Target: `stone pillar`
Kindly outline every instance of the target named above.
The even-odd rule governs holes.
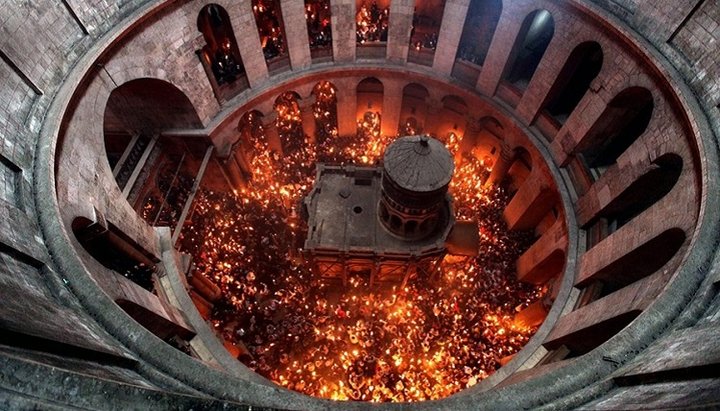
[[[253,174],[252,173],[252,160],[255,154],[253,148],[248,141],[244,140],[236,150],[235,149],[234,156],[237,163],[242,171],[249,175]]]
[[[437,136],[438,130],[442,122],[441,112],[443,109],[443,105],[442,101],[436,99],[430,98],[427,103],[428,111],[428,115],[425,123],[424,132],[426,134],[431,134]]]
[[[503,212],[503,218],[507,223],[509,230],[523,230],[534,229],[537,224],[556,203],[556,194],[537,167],[535,166],[526,180],[515,194]]]
[[[266,63],[264,57],[250,0],[241,2],[233,3],[231,7],[226,7],[232,24],[234,33],[246,73],[250,87],[256,87],[267,79],[269,75]]]
[[[397,135],[399,127],[402,102],[402,94],[405,81],[401,79],[389,79],[383,82],[384,87],[383,96],[383,106],[381,128],[381,134],[393,136]]]
[[[243,150],[238,147],[229,157],[222,162],[223,167],[228,177],[232,181],[233,188],[238,189],[244,186],[246,182],[245,176],[243,174],[243,167],[238,159],[239,153]]]
[[[482,127],[478,118],[468,115],[466,117],[466,126],[463,138],[460,144],[460,148],[455,157],[456,164],[460,164],[462,157],[465,153],[470,153],[479,142]]]
[[[331,20],[333,59],[335,63],[351,62],[355,60],[356,46],[356,24],[355,20],[356,8],[355,0],[330,0],[331,8]]]
[[[356,81],[352,79],[341,79],[334,82],[337,88],[337,105],[338,127],[338,136],[355,136],[357,133],[357,102]]]
[[[263,128],[268,146],[270,150],[278,152],[282,156],[284,156],[284,152],[282,146],[276,123],[277,113],[273,111],[263,117]]]
[[[515,154],[508,144],[503,142],[501,145],[500,152],[491,171],[490,176],[483,186],[488,187],[494,184],[501,182],[506,175],[514,160]]]
[[[578,146],[586,145],[588,138],[597,132],[598,128],[602,129],[607,121],[618,121],[612,114],[607,117],[603,115],[607,107],[608,92],[604,95],[600,93],[586,93],[581,103],[583,106],[581,111],[577,109],[573,111],[552,142],[549,147],[552,154],[557,163],[561,166],[566,166],[570,161],[575,153]]]
[[[565,249],[567,242],[567,233],[563,223],[562,219],[557,219],[553,225],[527,250],[519,257],[516,263],[517,278],[521,281],[538,285],[547,283],[553,277],[562,271],[565,260]]]
[[[469,6],[469,0],[447,0],[439,33],[438,41],[434,56],[433,71],[436,74],[450,77],[461,37],[464,24]]]
[[[285,38],[288,49],[291,67],[294,70],[301,69],[307,67],[311,64],[311,58],[305,13],[303,0],[281,0],[281,9],[285,31]]]
[[[308,140],[309,144],[315,144],[316,140],[316,123],[314,115],[313,106],[316,99],[315,95],[311,94],[311,95],[299,101],[299,109],[300,109],[302,125],[304,133],[308,136]]]
[[[386,56],[386,60],[396,63],[404,63],[407,61],[412,23],[415,0],[391,0],[390,7],[388,37]]]
[[[519,34],[525,14],[517,15],[515,8],[523,6],[523,2],[514,5],[511,1],[510,4],[504,5],[496,30],[491,43],[481,72],[476,85],[476,89],[484,95],[489,96],[494,95],[501,78],[506,65],[511,56],[511,51],[516,39]]]

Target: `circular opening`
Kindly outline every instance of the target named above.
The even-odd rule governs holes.
[[[359,214],[362,213],[363,209],[361,206],[355,206],[354,208],[353,206],[353,211],[355,214]]]

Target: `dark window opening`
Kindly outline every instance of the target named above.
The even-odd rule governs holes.
[[[526,89],[542,59],[547,48],[554,34],[554,22],[551,14],[545,10],[536,10],[525,18],[514,44],[501,79],[521,90]]]

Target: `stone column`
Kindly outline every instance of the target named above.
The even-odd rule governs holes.
[[[357,95],[356,88],[357,84],[354,79],[341,79],[334,82],[337,88],[337,105],[338,127],[338,136],[355,136],[357,133]]]
[[[234,33],[246,73],[250,87],[255,87],[262,83],[269,76],[260,41],[255,19],[250,1],[243,1],[228,5],[227,9],[233,28]]]
[[[396,63],[406,63],[409,48],[410,34],[412,26],[413,13],[415,2],[414,0],[391,0],[390,7],[388,37],[386,56],[386,60]]]
[[[563,223],[562,219],[557,219],[553,225],[527,250],[519,257],[516,263],[517,278],[521,281],[533,284],[544,284],[561,271],[564,265],[565,257],[565,249],[567,241],[567,233]]]
[[[437,44],[434,57],[433,68],[433,72],[439,75],[450,77],[455,60],[457,49],[459,45],[465,21],[469,6],[469,0],[447,0],[444,11]]]
[[[488,187],[494,184],[501,182],[506,175],[514,160],[515,154],[508,144],[502,141],[501,145],[500,152],[488,178],[488,179],[483,186]]]
[[[437,135],[438,129],[442,123],[442,119],[440,115],[443,109],[443,105],[442,101],[436,99],[430,98],[427,103],[428,111],[428,115],[426,120],[424,129],[424,133],[427,134]]]
[[[291,66],[293,70],[301,69],[307,67],[311,64],[311,58],[305,13],[303,0],[281,0],[281,9],[285,31],[286,42],[288,49]]]
[[[503,216],[510,230],[523,230],[534,229],[539,222],[553,207],[557,201],[557,194],[546,180],[546,178],[536,166],[522,185],[513,197],[503,212]]]
[[[516,8],[522,6],[523,3],[514,4],[511,2],[503,8],[494,36],[491,43],[481,72],[476,85],[476,89],[484,95],[489,96],[494,95],[501,78],[506,65],[511,56],[511,51],[516,39],[519,34],[525,14],[521,15],[516,15]]]
[[[278,152],[282,156],[284,156],[284,152],[282,146],[276,123],[277,113],[273,111],[263,117],[263,128],[269,149]]]
[[[246,180],[243,172],[248,172],[244,168],[241,162],[238,158],[241,154],[243,148],[239,147],[235,151],[228,156],[222,163],[224,169],[228,177],[232,181],[233,188],[238,189],[245,186]]]
[[[468,115],[466,117],[466,126],[463,138],[460,144],[460,148],[456,154],[455,157],[456,164],[460,164],[465,153],[470,153],[480,140],[480,133],[483,130],[478,118]]]
[[[384,87],[383,96],[383,107],[381,129],[382,135],[388,135],[393,136],[397,135],[399,127],[402,102],[402,93],[405,81],[401,79],[389,79],[383,82]]]
[[[315,95],[311,94],[311,95],[299,101],[299,109],[300,109],[302,125],[304,133],[308,136],[308,140],[309,144],[315,144],[316,140],[316,123],[313,110],[313,105],[316,99]]]
[[[333,58],[334,62],[338,63],[351,62],[355,60],[356,46],[356,21],[355,23],[356,5],[355,0],[330,0],[331,8],[331,24],[332,36]]]

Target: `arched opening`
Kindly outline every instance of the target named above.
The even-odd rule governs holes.
[[[146,167],[151,154],[159,152],[159,134],[165,129],[197,129],[203,126],[193,105],[184,93],[173,85],[163,80],[148,78],[141,78],[125,83],[113,90],[110,95],[105,108],[103,126],[105,148],[109,164],[118,186],[127,197],[136,185],[140,172]]]
[[[358,83],[356,91],[357,99],[357,114],[359,134],[374,138],[380,136],[381,117],[384,94],[384,87],[381,81],[373,77],[365,79]]]
[[[298,102],[301,98],[295,91],[287,91],[282,94],[276,99],[274,107],[277,114],[276,125],[283,151],[287,155],[292,155],[300,150],[305,146],[306,138],[302,126],[302,122],[300,110]]]
[[[577,146],[574,152],[579,153],[586,166],[591,170],[594,177],[598,177],[610,166],[616,162],[618,157],[638,139],[645,131],[652,117],[654,106],[652,94],[647,89],[640,87],[632,87],[624,90],[615,97],[611,101],[587,134]]]
[[[249,87],[244,67],[227,11],[222,7],[216,4],[209,4],[201,9],[197,21],[198,29],[202,34],[206,44],[201,49],[197,51],[215,94],[220,102],[224,102]]]
[[[313,104],[313,114],[316,122],[317,138],[317,143],[322,146],[335,143],[331,142],[338,136],[337,89],[335,85],[328,81],[324,80],[317,83],[314,87],[312,93],[315,97],[315,101]]]
[[[281,5],[279,0],[252,0],[252,6],[264,57],[271,75],[290,69],[290,65],[285,36],[284,24],[281,9]]]
[[[369,2],[366,0],[356,0],[356,56],[359,58],[376,58],[381,59],[385,57],[386,53],[386,47],[388,36],[390,5],[390,0],[373,0]]]
[[[502,80],[513,85],[517,89],[522,93],[526,89],[542,59],[547,48],[554,34],[554,21],[552,16],[547,10],[536,10],[526,17],[517,36],[508,59],[503,73]]]
[[[603,53],[599,44],[593,41],[589,41],[576,46],[566,61],[549,92],[543,107],[547,114],[560,124],[563,124],[581,100],[589,88],[591,83],[600,72],[603,62]]]
[[[177,230],[182,219],[182,212],[193,198],[192,186],[203,177],[208,164],[203,155],[209,159],[213,147],[205,138],[188,138],[160,135],[166,129],[195,129],[203,127],[191,102],[181,91],[171,84],[162,80],[145,78],[129,81],[111,92],[105,111],[104,128],[108,159],[116,157],[118,151],[112,154],[111,150],[118,150],[122,147],[122,153],[112,168],[112,172],[123,195],[139,215],[151,225],[171,226]],[[121,141],[124,145],[119,147],[114,140],[124,137]]]
[[[313,62],[319,62],[332,61],[333,54],[332,47],[331,12],[330,0],[304,0],[305,8],[305,13],[311,56]]]
[[[414,220],[410,220],[405,223],[405,230],[406,234],[411,235],[415,235],[418,227],[418,222]]]
[[[445,6],[445,0],[419,0],[415,2],[410,39],[408,58],[409,62],[430,66],[433,64],[434,53],[437,43]]]
[[[429,96],[428,90],[423,86],[416,83],[410,83],[404,87],[402,100],[400,117],[402,120],[400,135],[413,135],[422,134],[424,130],[424,125],[427,114],[427,100]]]
[[[455,58],[456,60],[452,72],[452,76],[466,83],[474,86],[477,82],[480,70],[486,58],[499,20],[502,12],[502,0],[471,0],[463,27],[462,34]]]

